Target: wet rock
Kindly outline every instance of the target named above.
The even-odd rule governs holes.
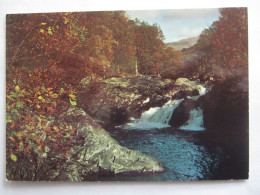
[[[189,114],[191,110],[196,109],[198,106],[197,102],[191,99],[186,99],[182,101],[177,108],[173,111],[172,116],[169,122],[170,125],[174,127],[179,127],[183,125],[187,122],[189,118]]]
[[[186,90],[184,91],[189,91],[191,96],[194,92],[194,94],[199,92],[200,94],[201,89],[202,88],[193,81],[188,80],[190,79],[184,78],[179,78],[175,81],[175,85],[180,86]]]
[[[161,79],[156,77],[146,76],[142,76],[138,77],[125,78],[115,77],[104,79],[97,83],[98,89],[92,90],[93,87],[82,87],[82,88],[78,95],[77,104],[82,108],[105,128],[115,125],[125,124],[131,117],[135,118],[139,118],[142,112],[148,110],[152,107],[161,107],[168,101],[171,99],[181,99],[190,96],[196,96],[200,94],[202,88],[194,82],[189,80],[186,78],[180,78],[175,81],[167,79]]]
[[[146,76],[139,76],[141,77],[122,78],[118,77],[114,77],[102,80],[98,83],[99,89],[95,92],[88,89],[88,87],[82,87],[82,90],[79,92],[77,101],[78,105],[82,108],[97,121],[101,121],[102,126],[105,127],[115,124],[120,124],[124,123],[129,120],[130,117],[139,117],[144,110],[148,109],[153,106],[162,106],[165,102],[171,98],[171,96],[166,94],[172,89],[175,83],[170,80],[163,80],[158,78],[154,78]],[[149,101],[145,100],[149,99]]]
[[[186,78],[179,78],[175,81],[175,85],[183,85],[192,86],[192,84],[190,80]]]
[[[215,128],[216,132],[220,132],[219,129],[228,129],[222,133],[231,133],[231,131],[236,131],[248,129],[248,81],[241,78],[233,78],[220,83],[215,85],[210,92],[205,95],[205,96],[201,98],[200,102],[201,102],[205,117],[204,118],[204,125],[213,132]]]
[[[135,173],[147,173],[160,172],[164,170],[162,164],[153,157],[143,154],[137,151],[131,150],[118,144],[118,142],[112,138],[110,136],[105,130],[81,109],[74,107],[70,107],[68,110],[60,114],[55,122],[58,126],[66,121],[74,127],[77,127],[76,132],[73,138],[75,145],[70,147],[70,148],[67,152],[67,157],[64,157],[63,152],[63,148],[51,148],[46,157],[42,157],[34,153],[18,157],[19,163],[9,162],[13,164],[7,166],[7,179],[12,180],[35,181],[33,180],[58,181],[71,181],[94,180],[98,180],[100,175],[114,175],[120,173],[130,172]]]
[[[173,101],[175,99],[180,99],[187,98],[187,96],[198,96],[199,94],[199,90],[197,89],[193,89],[195,90],[189,91],[181,90],[172,96]]]
[[[127,110],[126,110],[122,108],[118,108],[114,107],[116,108],[111,108],[110,115],[110,120],[113,122],[117,124],[121,124],[127,121],[129,117],[127,116],[129,115]]]
[[[206,128],[203,138],[209,143],[216,145],[219,150],[223,153],[229,156],[229,172],[227,173],[227,177],[232,178],[236,178],[236,173],[240,173],[239,178],[248,178],[248,169],[249,161],[248,163],[249,139],[249,115],[248,92],[248,82],[247,78],[240,77],[238,78],[231,78],[216,84],[207,94],[199,99],[201,103],[204,115],[204,125]]]
[[[76,178],[87,178],[88,175],[99,174],[101,170],[103,173],[114,174],[126,172],[152,172],[163,171],[163,167],[157,160],[152,157],[142,154],[140,152],[131,150],[121,146],[117,142],[117,141],[110,137],[108,133],[99,125],[92,119],[87,115],[83,114],[82,117],[85,117],[80,122],[82,127],[78,128],[77,131],[81,132],[79,136],[84,137],[84,141],[82,145],[71,148],[71,156],[74,156],[63,166],[62,170],[65,170],[66,174],[62,173],[67,177],[63,178],[66,180],[69,178],[74,178],[73,180],[77,180]],[[82,109],[75,108],[75,113],[83,113]],[[75,171],[71,172],[71,170],[77,170],[77,174]]]

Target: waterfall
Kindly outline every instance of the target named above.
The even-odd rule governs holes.
[[[118,126],[116,127],[122,128],[128,130],[140,130],[159,129],[163,128],[172,127],[168,124],[172,116],[172,114],[175,108],[177,108],[179,104],[184,100],[182,99],[178,99],[180,100],[170,100],[165,104],[161,107],[153,107],[146,111],[142,113],[140,119],[138,119],[132,118],[130,122],[124,125]],[[200,131],[204,130],[203,125],[203,113],[202,109],[198,108],[197,109],[191,110],[189,119],[186,123],[186,124],[180,127],[180,129],[185,130],[189,130]],[[205,87],[201,85],[197,85],[199,88],[199,94],[198,96],[188,97],[186,97],[194,100],[197,100],[200,96],[204,95],[207,91]],[[146,103],[150,101],[150,99],[148,98],[143,102]]]
[[[180,129],[185,130],[198,131],[202,131],[206,128],[203,127],[203,112],[201,108],[196,108],[198,109],[194,109],[190,111],[189,115],[189,119],[184,125],[180,127]]]
[[[178,129],[193,131],[202,131],[206,129],[203,126],[203,111],[199,106],[199,108],[191,110],[189,114],[189,118],[187,122],[182,126]],[[196,85],[200,88],[199,90],[199,94],[198,96],[188,97],[191,99],[196,100],[200,97],[206,94],[207,93],[207,89],[202,85]]]
[[[170,127],[170,125],[168,124],[174,110],[180,103],[183,99],[179,99],[181,100],[170,100],[165,104],[161,107],[153,107],[146,111],[142,113],[140,119],[131,119],[133,120],[125,125],[121,126],[123,129],[132,130],[130,129],[146,130],[158,128],[163,128]]]

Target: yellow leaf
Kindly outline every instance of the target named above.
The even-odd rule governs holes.
[[[9,138],[11,141],[15,141],[15,140],[11,135]]]
[[[10,119],[6,119],[6,123],[12,123],[12,120]]]
[[[69,97],[73,100],[77,99],[76,98],[76,96],[72,94],[69,94]]]
[[[17,85],[15,88],[16,91],[19,91],[20,89],[21,88]]]
[[[53,99],[54,98],[58,98],[58,94],[54,94],[56,93],[52,94]]]
[[[43,22],[40,24],[44,25],[48,24]]]
[[[53,33],[51,27],[48,27],[48,34],[52,35]]]
[[[41,145],[36,147],[39,149],[37,150],[41,151],[42,150],[42,146]]]
[[[42,29],[40,29],[40,32],[42,33],[46,32]]]
[[[54,126],[53,129],[57,132],[59,132],[59,128],[56,126]]]
[[[20,141],[22,137],[22,133],[23,132],[19,131],[16,136],[17,136]]]
[[[39,110],[41,107],[40,105],[36,105],[36,106]]]
[[[39,96],[38,99],[42,100],[45,99],[41,96]]]
[[[11,153],[11,159],[16,162],[17,160],[17,156],[16,155]]]

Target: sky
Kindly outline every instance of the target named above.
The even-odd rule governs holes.
[[[165,37],[164,42],[172,42],[187,38],[199,36],[204,29],[209,27],[212,23],[218,19],[220,15],[218,9],[213,8],[211,9],[187,9],[165,10],[146,10],[126,11],[126,15],[130,18],[133,19],[137,18],[143,21],[147,22],[152,25],[156,23],[162,30]]]

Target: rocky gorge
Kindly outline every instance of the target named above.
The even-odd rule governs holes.
[[[145,76],[139,76],[141,77],[125,78],[114,77],[102,80],[98,84],[98,89],[93,93],[89,87],[84,88],[84,81],[82,89],[79,93],[77,102],[79,102],[79,107],[83,108],[88,113],[98,122],[105,127],[110,125],[127,123],[131,117],[138,118],[141,116],[142,112],[148,110],[152,107],[160,107],[170,100],[186,98],[188,96],[198,96],[202,87],[194,83],[185,78],[180,78],[175,81],[168,79],[161,79],[157,77]]]
[[[234,80],[224,83],[217,84],[213,87],[208,83],[203,86],[197,82],[182,78],[175,80],[166,79],[150,76],[141,76],[137,77],[113,77],[101,80],[97,83],[93,83],[86,78],[82,80],[77,97],[77,106],[71,106],[69,102],[65,100],[60,103],[59,113],[48,121],[61,127],[64,122],[76,128],[75,136],[69,138],[73,143],[68,151],[62,148],[57,148],[52,151],[45,150],[40,156],[33,154],[19,157],[19,163],[11,169],[7,169],[7,178],[13,180],[45,180],[72,181],[99,180],[103,177],[128,174],[144,175],[148,173],[155,175],[163,172],[170,167],[165,167],[165,162],[161,162],[160,156],[155,157],[147,151],[142,152],[142,148],[136,148],[128,149],[131,145],[124,144],[124,137],[116,140],[112,135],[115,126],[127,124],[130,120],[141,118],[144,113],[154,108],[159,108],[164,107],[167,103],[176,101],[179,102],[174,108],[170,107],[171,111],[167,124],[172,132],[182,128],[189,123],[192,111],[201,110],[200,117],[203,122],[203,126],[206,130],[198,135],[200,139],[211,145],[216,145],[215,153],[223,155],[224,154],[234,155],[234,159],[248,159],[239,157],[248,155],[245,149],[249,143],[244,138],[248,136],[248,119],[248,106],[246,81]],[[227,177],[235,177],[231,174],[238,169],[242,170],[243,177],[247,177],[248,170],[245,169],[248,162],[244,161],[237,166],[233,166],[232,173]],[[164,152],[167,152],[167,147],[173,147],[168,142],[165,146]],[[235,137],[236,132],[242,133],[244,137]],[[241,153],[239,152],[233,152],[238,148],[245,151]],[[145,140],[147,135],[140,134]],[[11,175],[16,175],[16,178],[11,178]],[[66,151],[66,158],[62,157]],[[155,138],[159,135],[154,134]],[[236,121],[236,123],[229,122]]]

